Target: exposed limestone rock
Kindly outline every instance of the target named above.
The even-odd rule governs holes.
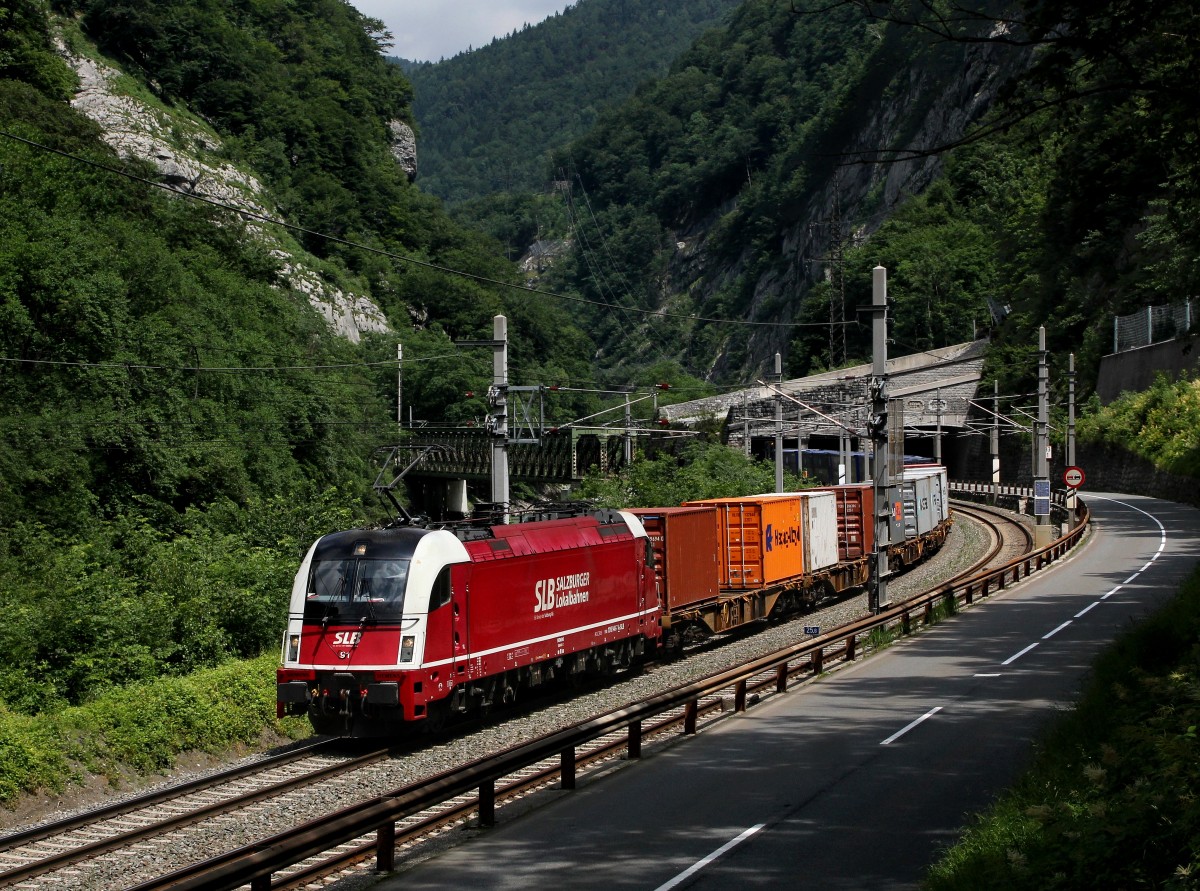
[[[528,276],[536,276],[551,267],[565,256],[571,247],[571,242],[567,240],[538,240],[532,244],[527,252],[519,261],[520,269]]]
[[[391,120],[388,124],[391,137],[391,152],[397,163],[406,174],[411,183],[415,178],[417,173],[417,149],[415,133],[409,125],[399,120]]]
[[[355,343],[360,341],[362,333],[369,331],[384,332],[391,330],[381,310],[367,298],[346,292],[322,280],[316,272],[299,264],[285,251],[277,249],[269,253],[281,262],[281,275],[286,278],[292,288],[306,295],[311,305],[321,313],[335,332]]]
[[[81,85],[71,105],[101,126],[104,140],[123,158],[139,158],[152,164],[170,186],[263,217],[279,217],[278,211],[269,206],[260,181],[225,162],[204,160],[203,156],[222,147],[218,137],[195,121],[150,107],[132,97],[115,93],[113,83],[119,72],[99,62],[74,54],[59,40],[57,50],[74,67]],[[337,334],[357,344],[364,332],[385,332],[391,329],[382,311],[369,298],[345,292],[323,281],[318,274],[295,257],[262,225],[247,218],[246,231],[259,240],[280,263],[280,277],[291,289],[304,295]],[[412,158],[415,166],[415,139]]]
[[[937,178],[944,164],[944,152],[927,150],[953,143],[986,114],[1006,80],[1027,65],[1028,53],[1014,54],[1004,47],[970,43],[953,50],[959,54],[956,68],[917,67],[897,73],[889,84],[872,98],[861,97],[863,108],[840,150],[846,158],[867,157],[885,147],[905,149],[897,159],[885,154],[877,163],[839,165],[831,178],[813,184],[804,203],[794,210],[795,223],[783,230],[779,250],[780,260],[758,275],[744,317],[759,321],[790,321],[812,285],[826,276],[831,254],[835,209],[846,224],[844,247],[863,242],[909,195],[919,194]],[[737,207],[733,200],[687,231],[676,232],[677,248],[661,293],[688,295],[695,305],[703,306],[725,287],[742,287],[741,277],[757,264],[749,249],[731,263],[710,250],[709,240],[722,217]],[[716,345],[707,373],[714,376],[730,373],[750,355],[753,363],[763,368],[775,352],[788,353],[791,331],[785,327],[764,325],[750,332],[748,342],[727,337]]]

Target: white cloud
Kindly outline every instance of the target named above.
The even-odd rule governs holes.
[[[395,40],[387,54],[409,59],[435,61],[441,58],[449,58],[471,47],[477,48],[488,44],[493,37],[504,36],[523,27],[525,23],[535,24],[571,4],[568,0],[350,0],[365,15],[383,20]]]

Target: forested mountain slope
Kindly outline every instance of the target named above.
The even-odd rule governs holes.
[[[586,132],[603,108],[627,98],[639,84],[665,72],[670,62],[707,28],[713,26],[737,6],[737,0],[580,0],[547,20],[444,61],[405,65],[415,90],[414,111],[421,131],[419,181],[423,189],[455,203],[501,191],[541,191],[553,176],[549,163],[549,151]]]
[[[959,15],[940,19],[936,4],[746,1],[724,29],[709,34],[675,62],[670,73],[600,119],[591,132],[555,157],[570,173],[576,252],[561,284],[623,309],[597,311],[593,322],[607,362],[616,368],[669,354],[700,375],[729,380],[760,372],[779,349],[793,374],[862,357],[867,346],[854,307],[868,301],[870,268],[880,262],[890,268],[898,352],[958,342],[996,322],[997,373],[1006,384],[1029,379],[1036,325],[1048,324],[1052,353],[1080,352],[1085,383],[1092,377],[1111,328],[1111,314],[1181,294],[1197,286],[1196,164],[1200,95],[1184,83],[1200,42],[1195,11],[1183,0],[1163,0],[1138,13],[1115,0],[1090,6],[1057,0],[958,3]],[[838,329],[830,320],[847,319],[845,353]],[[735,322],[688,321],[689,314]]]
[[[320,533],[382,511],[367,507],[373,450],[396,439],[396,341],[407,347],[406,401],[420,418],[472,420],[481,410],[461,395],[490,381],[490,356],[456,353],[451,338],[489,336],[495,312],[511,316],[513,380],[587,378],[592,344],[564,312],[505,288],[517,275],[490,242],[451,223],[435,200],[418,192],[390,152],[389,122],[411,120],[408,83],[378,52],[379,26],[340,1],[127,0],[45,3],[22,0],[0,12],[0,600],[7,615],[0,658],[0,706],[37,712],[79,702],[110,686],[186,671],[276,646],[298,552]],[[81,86],[54,40],[68,44],[73,57],[125,69],[113,79],[120,109],[158,121],[179,165],[166,170],[139,157],[138,149],[166,144],[128,134],[114,150],[109,133],[71,104]],[[337,333],[311,304],[289,268],[301,262],[324,284],[375,302],[386,330],[354,343]],[[259,187],[226,207],[184,196],[222,194],[180,173],[225,168]],[[566,394],[556,408],[586,414],[587,398]]]

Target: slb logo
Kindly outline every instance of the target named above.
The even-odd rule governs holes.
[[[555,605],[555,593],[556,587],[554,579],[540,580],[535,585],[535,593],[536,601],[534,609],[534,613],[543,612],[547,612],[553,610]]]
[[[356,646],[362,638],[362,632],[354,631],[356,632],[339,632],[335,633],[333,643],[336,646]]]

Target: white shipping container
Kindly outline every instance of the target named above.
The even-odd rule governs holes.
[[[906,538],[911,538],[915,534],[924,534],[936,528],[940,522],[948,517],[948,490],[946,469],[942,466],[928,466],[905,467],[902,488],[904,503],[905,531]]]
[[[837,511],[837,496],[832,492],[801,493],[806,514],[804,526],[805,534],[805,570],[809,573],[835,565],[839,562]]]

